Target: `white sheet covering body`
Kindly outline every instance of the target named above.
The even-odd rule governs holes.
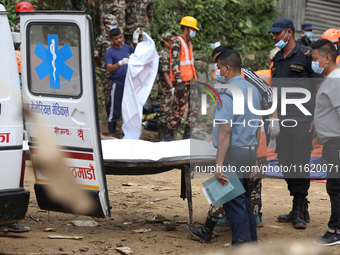
[[[139,139],[142,131],[142,113],[143,107],[151,91],[158,71],[159,60],[159,56],[156,50],[155,43],[150,36],[143,32],[143,41],[138,44],[135,50],[135,53],[130,56],[124,89],[122,104],[122,110],[123,124],[122,129],[125,135],[123,139]]]
[[[129,162],[133,163],[144,162],[165,162],[182,160],[203,159],[215,159],[217,150],[212,145],[212,144],[205,141],[190,139],[167,142],[151,142],[142,140],[128,139],[116,139],[112,140],[102,140],[102,146],[104,162]]]

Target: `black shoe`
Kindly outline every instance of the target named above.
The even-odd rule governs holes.
[[[183,137],[182,138],[183,140],[188,139],[190,139],[190,127],[187,126],[189,125],[186,125],[184,131]]]
[[[329,246],[333,245],[340,244],[340,234],[338,234],[332,233],[327,231],[324,235],[323,237],[316,241],[314,242],[317,244],[323,246]]]
[[[307,199],[306,197],[304,201],[304,206],[303,213],[304,219],[306,223],[310,223],[310,218],[308,208],[308,203],[310,203]],[[278,221],[283,222],[291,222],[293,216],[292,211],[288,214],[284,215],[280,215],[277,217]]]
[[[174,131],[169,129],[166,129],[165,137],[165,141],[175,141],[176,139],[174,137]]]
[[[310,223],[310,217],[308,209],[308,204],[310,203],[307,198],[305,198],[304,203],[303,213],[304,219],[306,222],[306,223]]]
[[[116,122],[108,122],[108,124],[109,130],[108,128],[109,132],[109,136],[114,136],[116,131]]]
[[[293,202],[292,221],[293,227],[297,229],[306,229],[307,227],[307,225],[304,219],[303,212],[304,200],[306,199],[298,199],[294,198]]]
[[[217,222],[218,221],[214,221],[208,218],[207,219],[205,225],[201,227],[196,227],[192,225],[189,225],[187,226],[188,230],[191,234],[202,242],[205,243],[210,243],[212,236],[214,227],[216,226]]]
[[[8,226],[0,227],[0,232],[11,232],[20,233],[29,232],[30,230],[31,229],[27,226],[22,226],[17,223],[15,223],[13,224]]]
[[[158,141],[165,141],[165,135],[166,129],[166,125],[158,124]]]

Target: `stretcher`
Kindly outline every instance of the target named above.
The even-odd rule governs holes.
[[[140,140],[117,139],[113,140],[102,140],[102,148],[106,174],[111,175],[141,175],[156,174],[176,169],[181,169],[181,191],[180,198],[185,199],[187,197],[189,213],[189,221],[191,225],[193,221],[192,196],[191,180],[194,176],[194,169],[195,165],[215,165],[216,151],[212,144],[205,141],[193,140],[183,140],[168,142],[160,142],[156,143]]]

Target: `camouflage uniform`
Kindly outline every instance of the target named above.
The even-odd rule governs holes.
[[[106,14],[111,14],[115,16],[118,22],[117,26],[121,31],[123,35],[126,24],[125,19],[126,5],[126,1],[124,0],[100,0],[100,9],[101,17],[102,17]]]
[[[131,45],[132,43],[132,36],[134,32],[137,28],[140,28],[141,35],[144,31],[145,32],[150,35],[150,29],[149,18],[152,18],[153,16],[154,9],[153,4],[153,0],[126,0],[126,7],[127,5],[126,14],[126,20],[125,37],[125,41],[126,43]]]
[[[252,205],[253,210],[255,218],[258,216],[259,208],[259,203],[261,198],[262,180],[262,166],[266,165],[267,164],[267,160],[266,157],[259,157],[261,158],[257,158],[257,165],[260,166],[261,166],[261,171],[254,177],[249,179],[249,191],[251,199]]]
[[[178,126],[184,115],[186,109],[186,105],[188,102],[187,120],[187,127],[190,129],[191,124],[195,122],[196,119],[199,114],[199,94],[198,90],[194,84],[190,85],[190,83],[194,83],[194,78],[192,81],[182,81],[181,77],[180,68],[180,58],[181,44],[179,39],[175,39],[171,45],[172,63],[173,74],[176,80],[173,84],[177,92],[177,83],[183,82],[184,86],[184,96],[181,98],[176,95],[175,98],[175,102],[171,116],[170,122],[166,125],[169,130],[176,130]]]
[[[110,97],[112,82],[112,74],[108,72],[104,64],[104,61],[105,53],[111,46],[111,42],[108,34],[106,31],[104,35],[104,33],[98,37],[96,39],[94,49],[94,58],[99,57],[101,61],[101,67],[100,69],[101,73],[100,75],[102,87],[105,99],[105,102],[107,114],[109,114],[110,102]],[[110,14],[108,14],[104,16],[104,23],[110,25],[116,25],[117,21],[115,17]]]
[[[164,79],[162,73],[166,71],[169,76],[170,66],[170,53],[168,49],[164,48],[163,48],[159,54],[159,77],[158,90],[158,94],[160,97],[160,102],[159,123],[165,125],[169,122],[172,108],[173,100],[173,98],[171,94],[171,91],[168,85]],[[166,33],[162,34],[161,38],[166,41],[171,40],[175,39],[174,38],[170,33]]]
[[[11,26],[11,31],[14,32],[20,32],[20,22],[18,19],[15,24]],[[14,43],[15,50],[20,50],[20,43]]]

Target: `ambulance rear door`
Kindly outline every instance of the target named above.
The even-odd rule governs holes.
[[[105,172],[103,161],[100,134],[98,114],[93,49],[93,26],[91,17],[82,12],[74,11],[37,11],[21,13],[21,24],[22,42],[21,46],[22,58],[22,74],[24,101],[24,109],[38,115],[42,120],[49,134],[57,139],[58,144],[62,146],[65,157],[65,161],[70,173],[80,187],[90,193],[95,199],[97,208],[90,216],[102,217],[110,216],[110,209]],[[35,155],[39,146],[39,135],[34,123],[28,115],[25,123],[29,138],[30,151],[36,180],[35,189],[38,204],[41,209],[54,211],[67,212],[60,204],[52,202],[46,194],[46,187],[50,181],[34,163]]]

